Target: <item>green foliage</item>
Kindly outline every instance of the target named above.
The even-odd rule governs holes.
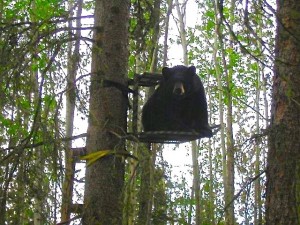
[[[149,71],[154,49],[156,44],[158,40],[156,36],[157,31],[156,31],[159,25],[159,13],[155,9],[155,5],[158,5],[159,1],[157,0],[149,0],[145,1],[133,0],[131,1],[130,14],[129,30],[130,36],[129,45],[130,49],[129,64],[129,75],[132,76],[133,75],[137,65],[142,68],[146,71]]]
[[[2,1],[0,43],[0,145],[0,183],[9,188],[0,190],[0,194],[7,197],[6,202],[0,197],[0,204],[6,205],[5,221],[0,220],[0,224],[29,224],[33,219],[35,210],[41,208],[40,212],[43,217],[43,224],[53,224],[58,222],[53,217],[61,201],[59,193],[64,172],[62,163],[65,144],[62,140],[64,131],[64,96],[66,91],[66,72],[68,68],[68,44],[73,49],[75,34],[67,28],[68,18],[75,15],[69,15],[68,2],[59,0],[17,1]],[[272,51],[274,43],[274,17],[264,12],[271,12],[259,1],[249,1],[247,19],[244,2],[237,2],[233,13],[229,5],[229,1],[224,1],[223,10],[223,20],[220,26],[222,41],[214,39],[216,24],[216,12],[212,1],[197,1],[198,11],[194,16],[198,19],[194,27],[187,25],[188,55],[189,61],[197,67],[197,71],[204,84],[207,95],[211,124],[219,124],[219,93],[225,110],[232,97],[235,150],[236,190],[243,186],[243,182],[255,175],[254,167],[255,147],[261,149],[259,170],[263,169],[267,142],[265,138],[257,141],[251,138],[258,130],[265,129],[264,110],[264,100],[269,101],[271,78],[264,75],[271,72],[266,68],[272,64]],[[158,224],[176,223],[187,224],[190,217],[192,224],[195,214],[195,200],[191,195],[191,165],[184,167],[184,171],[176,176],[171,172],[175,170],[161,154],[156,160],[153,190],[154,196],[153,223]],[[202,224],[225,224],[224,217],[222,155],[220,140],[220,131],[213,138],[201,141],[198,160],[200,165],[201,213]],[[133,78],[135,72],[149,71],[153,56],[154,49],[158,45],[158,70],[162,63],[162,42],[157,43],[156,31],[157,19],[153,10],[154,0],[131,0],[129,30],[130,34],[129,47],[130,51],[128,77]],[[90,30],[82,35],[76,84],[76,109],[85,120],[88,114],[89,84],[88,78],[92,45],[89,40],[92,32]],[[253,187],[248,187],[235,202],[236,212],[240,223],[252,222],[255,206]],[[126,182],[135,182],[133,193],[138,193],[141,186],[140,166],[132,174],[126,173]],[[164,35],[164,18],[167,11],[167,1],[162,1],[159,21],[160,35]],[[168,47],[176,45],[178,34],[173,20],[172,34],[168,37]],[[84,8],[90,13],[94,6],[94,1],[84,1]],[[218,70],[221,75],[221,91],[217,84]],[[188,146],[181,147],[175,151],[189,151]],[[216,63],[212,56],[217,46]],[[266,99],[263,99],[263,88],[266,88]],[[136,151],[130,144],[128,152]],[[179,55],[168,55],[171,60]],[[257,93],[260,97],[259,102],[255,102]],[[82,126],[76,119],[75,126]],[[230,81],[225,75],[230,74]],[[226,112],[224,116],[225,122],[227,118]],[[81,24],[91,23],[86,21]],[[265,85],[262,79],[266,79]]]
[[[53,66],[57,60],[63,60],[66,55],[67,50],[61,48],[65,39],[68,35],[67,31],[63,29],[67,25],[63,18],[68,15],[65,2],[53,0],[54,1],[5,1],[1,6],[1,17],[0,52],[1,56],[0,65],[0,94],[1,98],[0,109],[0,119],[1,129],[0,146],[1,150],[0,179],[3,188],[0,192],[1,196],[0,204],[5,206],[5,211],[1,211],[0,224],[29,224],[37,212],[41,216],[43,224],[57,223],[52,216],[58,204],[58,191],[60,187],[62,162],[63,143],[60,142],[63,132],[62,128],[63,124],[61,114],[62,108],[60,96],[56,93],[64,87],[64,72],[66,68]],[[64,53],[58,58],[59,52]]]

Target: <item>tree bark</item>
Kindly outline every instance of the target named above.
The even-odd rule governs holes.
[[[264,83],[263,79],[264,75],[264,65],[259,61],[257,61],[258,66],[256,70],[257,74],[256,79],[256,91],[255,108],[256,112],[255,133],[259,135],[261,125],[260,122],[260,108],[261,91],[264,95]],[[254,225],[261,225],[263,222],[262,207],[263,203],[262,194],[262,188],[263,190],[261,178],[257,178],[255,182],[254,191]],[[254,147],[255,153],[255,177],[259,174],[264,166],[260,158],[263,154],[262,147],[262,138],[256,138]],[[262,37],[263,21],[261,13],[258,13],[257,34],[260,38]],[[263,47],[260,41],[257,41],[256,46],[263,52]],[[259,0],[259,4],[262,6],[263,2]],[[264,109],[267,117],[269,113],[265,111],[267,109]],[[263,9],[263,7],[260,8]],[[267,128],[267,123],[266,126]]]
[[[299,178],[300,172],[300,138],[300,71],[299,67],[300,63],[300,25],[299,21],[300,15],[300,1],[294,0],[288,0],[284,1],[277,1],[277,11],[278,21],[275,51],[275,60],[273,90],[271,117],[271,131],[269,135],[269,146],[267,172],[266,209],[266,225],[278,224],[293,225],[300,224],[300,206],[299,202],[300,184]]]
[[[76,39],[74,46],[74,51],[72,51],[73,46],[72,42],[68,43],[68,60],[67,81],[66,104],[66,127],[65,125],[66,133],[66,137],[72,137],[73,133],[74,115],[75,111],[76,99],[76,85],[75,81],[80,57],[79,53],[80,43],[81,30],[77,29],[75,33]],[[65,174],[62,193],[61,221],[66,221],[70,220],[71,210],[73,191],[73,187],[75,168],[75,162],[73,158],[72,140],[66,141],[65,158]],[[76,25],[76,29],[81,27],[81,20],[82,8],[83,0],[77,2],[78,5]],[[68,25],[70,30],[70,38],[72,38],[72,22],[74,21],[69,21]],[[69,8],[71,11],[74,5],[70,0],[69,4]]]
[[[186,33],[185,20],[185,13],[186,1],[184,4],[183,2],[184,8],[180,8],[179,1],[177,0],[175,0],[175,4],[178,16],[178,29],[180,37],[182,49],[183,51],[183,59],[184,65],[188,66],[188,49],[187,51],[188,43],[186,37],[187,31]]]
[[[220,115],[219,116],[221,127],[221,146],[223,158],[222,160],[223,174],[224,195],[225,209],[225,225],[234,225],[234,205],[232,201],[234,196],[234,145],[232,125],[232,96],[231,92],[232,80],[232,70],[228,68],[226,61],[223,41],[223,37],[221,25],[221,10],[218,1],[215,1],[214,5],[215,7],[215,24],[214,49],[213,58],[214,58],[217,77],[217,81],[219,90],[219,100],[218,98]],[[220,47],[221,51],[221,58],[224,69],[225,77],[226,89],[225,94],[227,98],[227,117],[226,136],[225,134],[224,111],[223,88],[222,79],[219,60],[217,56],[217,52]],[[231,1],[231,17],[233,10]]]
[[[119,89],[115,86],[103,86],[105,80],[113,81],[125,86],[127,85],[128,39],[129,0],[114,0],[110,1],[100,0],[95,1],[95,17],[94,44],[92,54],[92,71],[90,93],[90,111],[87,144],[87,152],[91,153],[104,150],[125,151],[124,140],[113,134],[116,133],[122,136],[126,131],[127,105],[126,95]],[[124,161],[121,157],[107,156],[100,159],[86,169],[86,177],[83,222],[86,225],[109,225],[122,224],[122,210],[124,178]]]
[[[195,225],[200,225],[201,223],[201,209],[200,200],[201,196],[200,189],[200,172],[198,159],[199,155],[199,146],[198,146],[196,141],[192,141],[191,144],[192,159],[193,177],[193,182],[191,194],[191,199],[195,199]],[[178,29],[180,37],[182,49],[183,51],[183,62],[185,66],[188,66],[189,62],[188,55],[188,42],[186,36],[187,35],[185,22],[186,16],[185,11],[186,13],[186,5],[187,1],[184,2],[181,8],[178,0],[175,0],[175,4],[177,12],[178,18]],[[192,212],[193,206],[193,202],[191,202],[189,209],[189,213],[188,222],[190,222],[191,218],[190,216]]]
[[[225,181],[227,188],[227,193],[225,193],[225,205],[229,207],[225,212],[225,219],[227,225],[234,225],[235,221],[234,210],[234,201],[232,201],[234,197],[235,184],[234,179],[235,155],[234,147],[233,128],[233,102],[232,98],[233,78],[232,79],[233,73],[233,68],[227,65],[230,65],[232,65],[230,56],[228,64],[227,64],[226,60],[226,54],[223,43],[223,37],[220,31],[219,36],[219,40],[221,48],[223,65],[224,69],[224,73],[226,78],[226,91],[225,91],[227,98],[227,115],[226,138],[226,145],[227,151],[226,156],[227,176]],[[230,23],[232,27],[233,25],[234,15],[235,1],[231,0],[230,3],[230,10],[229,8],[230,16]],[[228,48],[234,51],[233,42],[233,38],[234,37],[230,36],[229,44]]]
[[[142,225],[151,225],[153,218],[153,201],[154,192],[156,188],[156,184],[154,182],[154,177],[156,156],[157,152],[160,148],[158,144],[151,143],[153,144],[149,145],[140,145],[140,151],[139,155],[141,172],[140,177],[141,183],[139,195],[139,207],[137,224]],[[153,26],[152,44],[153,42],[150,67],[150,72],[154,73],[157,71],[158,53],[158,43],[160,36],[160,28],[159,24],[160,18],[160,8],[161,0],[155,0],[153,3],[153,13],[152,17],[154,28]],[[154,91],[154,87],[150,87],[146,95],[147,99]]]
[[[172,12],[172,10],[173,0],[168,0],[167,2],[168,6],[167,7],[167,11],[165,21],[165,26],[164,28],[165,32],[164,36],[163,53],[163,67],[167,66],[168,54],[168,48],[169,28],[169,24],[170,16]]]

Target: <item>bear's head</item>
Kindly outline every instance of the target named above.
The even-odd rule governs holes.
[[[188,95],[193,91],[194,91],[194,78],[197,77],[196,72],[196,68],[193,66],[188,67],[180,65],[181,66],[176,66],[171,68],[165,67],[162,70],[163,78],[162,85],[164,89],[164,90],[169,92],[165,94],[171,95],[175,98],[179,98],[177,99],[183,98]]]

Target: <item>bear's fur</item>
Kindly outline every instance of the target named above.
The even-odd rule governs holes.
[[[206,97],[203,85],[199,77],[196,73],[196,68],[193,66],[188,67],[180,65],[172,68],[164,67],[162,70],[163,78],[159,86],[145,104],[142,111],[142,122],[145,132],[152,131],[164,131],[195,132],[200,133],[205,137],[212,137],[212,132],[208,122],[208,117]]]

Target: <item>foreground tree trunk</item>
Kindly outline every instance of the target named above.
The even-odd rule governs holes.
[[[277,1],[278,10],[277,14],[278,18],[277,36],[275,54],[276,52],[273,89],[271,132],[269,138],[269,147],[267,173],[267,189],[266,212],[266,224],[269,225],[277,224],[292,225],[300,224],[300,202],[299,204],[300,182],[299,178],[300,172],[300,118],[300,43],[300,25],[299,21],[300,1],[296,0],[288,0],[284,1]]]
[[[128,49],[127,51],[128,38],[129,0],[96,0],[95,5],[95,19],[94,42],[92,58],[92,70],[90,94],[90,111],[87,144],[87,149],[88,153],[106,150],[113,150],[114,152],[125,151],[124,140],[118,137],[123,136],[126,131],[127,101],[125,93],[120,90],[126,85],[127,75]],[[84,204],[83,224],[88,225],[108,225],[122,224],[122,196],[124,181],[124,159],[110,155],[101,158],[87,168],[86,173],[85,195]]]

